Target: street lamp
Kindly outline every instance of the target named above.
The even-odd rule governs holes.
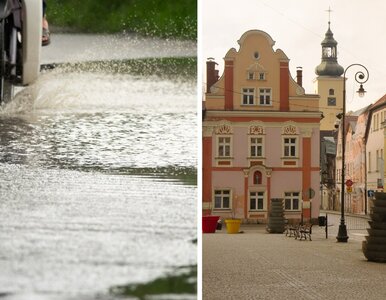
[[[348,238],[347,233],[347,229],[345,224],[344,207],[344,200],[345,192],[344,194],[345,186],[345,144],[346,140],[345,135],[345,125],[346,103],[346,73],[349,68],[353,66],[361,67],[365,71],[358,71],[355,75],[355,81],[360,84],[360,88],[357,92],[361,98],[363,97],[366,91],[364,90],[363,85],[367,81],[369,77],[369,73],[366,67],[360,64],[350,64],[345,70],[343,76],[343,107],[341,128],[342,128],[341,132],[342,138],[342,160],[341,183],[341,216],[339,228],[337,238],[336,236],[338,242],[347,242]]]

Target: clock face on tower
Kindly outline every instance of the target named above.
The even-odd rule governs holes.
[[[329,97],[328,100],[328,106],[336,106],[336,98],[332,97]]]

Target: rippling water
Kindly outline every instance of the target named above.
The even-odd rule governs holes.
[[[0,293],[17,299],[25,295],[30,299],[78,299],[98,294],[106,295],[109,288],[116,285],[149,281],[177,267],[196,263],[196,247],[191,241],[196,238],[196,133],[196,82],[192,80],[172,80],[137,77],[133,75],[70,71],[57,69],[42,75],[37,84],[21,91],[13,102],[0,111]]]

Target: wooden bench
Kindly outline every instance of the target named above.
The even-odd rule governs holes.
[[[285,229],[285,235],[291,237],[295,237],[295,239],[303,240],[308,240],[312,241],[311,237],[312,233],[312,224],[303,224],[305,225],[297,224],[286,224]]]
[[[293,237],[297,238],[299,235],[299,224],[287,224],[285,228],[285,232],[286,236]]]
[[[307,240],[307,238],[311,241],[312,241],[311,237],[312,233],[312,224],[304,224],[299,227],[299,240],[302,240],[304,237],[304,240]]]

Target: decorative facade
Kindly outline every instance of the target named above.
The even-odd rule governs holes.
[[[385,177],[385,150],[386,144],[385,140],[386,132],[386,95],[385,95],[370,107],[365,137],[366,141],[366,155],[367,175],[366,181],[367,189],[371,195],[373,191],[384,191]]]
[[[240,46],[239,50],[232,48],[226,53],[224,72],[219,79],[212,59],[207,62],[207,90],[204,103],[203,134],[203,215],[212,214],[219,215],[224,218],[233,217],[241,218],[245,222],[266,222],[271,198],[283,198],[285,205],[285,216],[289,219],[316,219],[319,214],[320,198],[319,191],[319,124],[321,116],[319,109],[319,95],[306,94],[300,82],[292,79],[289,70],[289,59],[281,49],[273,50],[275,43],[267,33],[257,30],[250,30],[243,34],[238,42]]]

